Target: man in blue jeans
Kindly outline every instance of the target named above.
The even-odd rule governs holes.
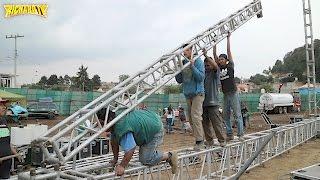
[[[166,161],[170,164],[173,175],[177,170],[178,157],[176,152],[163,153],[157,150],[157,148],[163,141],[163,127],[162,122],[159,116],[151,111],[145,110],[133,110],[120,120],[110,129],[112,134],[111,137],[111,144],[114,157],[111,163],[115,166],[118,162],[119,150],[119,144],[125,153],[123,158],[121,162],[115,167],[115,171],[118,176],[124,175],[125,166],[126,167],[133,156],[136,146],[139,146],[139,161],[143,164],[148,166],[152,166],[157,164],[162,161]],[[110,118],[108,121],[112,120]]]
[[[235,83],[234,76],[234,65],[233,58],[231,53],[230,44],[230,38],[231,34],[229,31],[227,38],[227,55],[225,54],[220,54],[218,58],[216,51],[216,46],[214,46],[213,51],[214,56],[215,60],[218,64],[220,69],[220,78],[223,94],[224,92],[223,115],[226,126],[227,136],[227,141],[233,140],[234,136],[233,135],[232,127],[230,118],[231,110],[232,108],[234,116],[237,122],[237,131],[238,129],[237,135],[239,140],[242,141],[244,140],[243,135],[244,134],[243,129],[243,119],[242,119],[240,103],[239,99],[239,95],[237,91],[237,87]]]

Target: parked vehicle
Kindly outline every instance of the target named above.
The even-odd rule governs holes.
[[[43,98],[39,99],[39,102],[30,103],[27,107],[27,109],[29,113],[29,117],[41,117],[50,119],[54,119],[55,117],[59,115],[57,106],[53,102],[51,98]]]
[[[24,119],[28,117],[29,113],[26,109],[18,104],[12,104],[8,109],[9,114],[8,115],[12,117],[12,118],[15,122],[19,122],[19,120]]]
[[[301,107],[300,99],[298,98],[294,98],[291,94],[273,93],[265,93],[260,96],[260,100],[258,109],[259,109],[262,111],[272,112],[280,114],[290,112],[300,111],[300,105]]]

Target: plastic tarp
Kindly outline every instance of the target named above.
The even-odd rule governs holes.
[[[16,94],[2,90],[0,90],[0,97],[5,100],[9,100],[9,103],[19,102],[22,106],[26,106],[27,102],[26,104],[26,97],[21,95]]]

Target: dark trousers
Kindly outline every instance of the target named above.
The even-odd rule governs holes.
[[[208,107],[203,107],[203,113],[202,118],[203,116],[203,121],[202,123],[205,136],[205,138],[207,141],[211,141],[214,139],[214,135],[213,130],[214,130],[216,136],[219,142],[224,142],[225,140],[225,139],[223,131],[223,120],[219,111],[219,106],[206,106]]]
[[[6,160],[1,163],[0,164],[0,179],[9,179],[10,177],[10,171],[12,162],[11,158],[10,160]]]

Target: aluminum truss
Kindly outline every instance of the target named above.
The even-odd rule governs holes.
[[[28,173],[22,173],[18,176],[23,179],[43,179],[51,177],[71,179],[88,178],[96,178],[104,179],[104,175],[95,177],[87,173],[106,167],[110,160],[110,156],[101,156],[94,158],[83,160],[76,160],[76,156],[79,152],[113,125],[121,118],[134,109],[140,103],[163,86],[190,64],[183,64],[182,62],[185,58],[182,50],[192,47],[196,58],[203,55],[203,49],[209,50],[225,38],[229,32],[233,32],[253,17],[262,17],[262,8],[260,0],[254,0],[253,2],[209,28],[203,32],[197,35],[185,43],[190,44],[186,47],[182,48],[183,44],[167,54],[163,55],[146,68],[127,79],[79,110],[50,129],[46,133],[43,137],[39,138],[33,142],[36,146],[40,146],[44,154],[46,168],[38,170],[33,170]],[[121,112],[108,124],[105,120],[102,124],[97,117],[97,112],[106,107],[106,115],[105,119],[107,119],[109,110]],[[131,171],[137,173],[140,169],[144,169],[144,173],[148,171],[147,168],[134,161],[130,163],[135,165]],[[61,145],[59,143],[64,141],[66,137],[70,140],[67,144]],[[84,122],[88,120],[91,122],[91,126],[85,126]],[[191,159],[189,163],[198,164],[201,163]],[[188,150],[182,150],[181,155],[191,152]],[[162,168],[168,169],[167,164],[163,164]],[[49,148],[53,149],[54,153],[49,153]],[[73,158],[73,162],[69,161]]]
[[[47,164],[64,164],[73,158],[75,163],[75,156],[92,141],[98,137],[113,125],[121,118],[134,109],[139,103],[143,102],[146,98],[159,89],[189,65],[189,62],[183,66],[182,60],[184,59],[183,50],[192,47],[196,58],[203,55],[202,49],[210,50],[216,44],[217,44],[227,36],[228,32],[233,32],[242,25],[255,16],[262,17],[262,8],[260,0],[254,0],[253,2],[211,27],[187,41],[189,45],[183,49],[181,45],[169,53],[162,56],[146,68],[127,79],[96,99],[56,125],[47,131],[44,136],[32,142],[41,147]],[[109,123],[105,122],[101,125],[96,113],[103,108],[107,108],[106,119],[107,119],[109,110],[117,111],[121,110],[118,116]],[[69,135],[69,143],[61,147],[59,141]],[[84,126],[83,123],[87,120],[91,121],[91,126]],[[48,148],[52,146],[54,153],[49,153]],[[76,165],[74,162],[74,170]]]
[[[138,161],[138,153],[135,154],[126,171],[124,176],[120,177],[115,176],[112,167],[108,162],[113,158],[112,154],[96,157],[78,160],[76,170],[72,169],[72,162],[68,162],[62,167],[42,169],[36,171],[23,173],[19,175],[19,179],[36,179],[49,178],[76,179],[138,179],[175,179],[179,180],[190,179],[233,179],[243,167],[249,159],[258,154],[257,158],[250,164],[249,169],[253,168],[312,138],[316,136],[319,126],[320,118],[316,119],[311,119],[296,123],[256,133],[245,135],[245,142],[240,142],[235,140],[224,148],[218,147],[211,147],[200,152],[196,152],[191,149],[182,149],[178,151],[179,157],[179,169],[177,175],[172,175],[168,163],[163,163],[157,166],[149,167],[141,165]],[[261,152],[259,149],[263,145],[265,145]]]
[[[308,88],[309,110],[309,116],[312,117],[312,116],[316,117],[317,115],[317,107],[316,92],[315,87],[316,89],[316,85],[315,64],[315,57],[314,50],[313,31],[312,24],[311,5],[310,0],[302,0],[303,6],[304,25],[305,35],[305,45],[306,55],[307,75]]]

